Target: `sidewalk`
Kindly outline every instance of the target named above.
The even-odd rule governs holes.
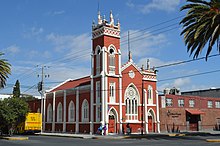
[[[153,133],[141,135],[140,134],[122,135],[115,134],[111,135],[105,135],[83,134],[78,134],[60,133],[44,133],[46,132],[41,133],[37,133],[36,135],[49,136],[68,137],[74,138],[91,139],[132,139],[153,138],[162,138],[173,137],[190,136],[220,136],[220,131],[201,131],[199,132],[190,132],[172,133]],[[11,137],[0,137],[0,139],[13,140],[28,140],[28,137],[25,136],[15,135]],[[218,139],[206,139],[207,142],[220,142],[220,138]]]

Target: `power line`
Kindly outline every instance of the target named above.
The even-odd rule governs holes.
[[[220,72],[220,69],[216,70],[205,72],[198,73],[194,74],[188,75],[177,77],[170,78],[159,80],[157,81],[159,82],[168,81],[169,80],[173,80],[181,78],[191,77],[196,76],[207,74],[216,73],[216,72]]]
[[[200,60],[205,59],[207,58],[205,57],[200,57],[200,58],[188,60],[181,61],[173,63],[167,64],[166,64],[159,66],[153,67],[156,68],[161,68],[173,66],[185,63],[187,63]],[[208,56],[208,58],[210,58],[215,57],[220,55],[220,54],[216,54]]]

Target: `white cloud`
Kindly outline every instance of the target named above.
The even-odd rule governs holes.
[[[179,88],[184,87],[190,84],[191,82],[190,78],[180,78],[175,80],[174,79],[173,86],[174,87]]]
[[[158,86],[158,90],[161,91],[162,91],[166,88],[171,88],[175,87],[176,88],[180,88],[180,91],[182,91],[186,89],[186,87],[190,87],[192,86],[191,83],[191,79],[189,78],[181,78],[177,79],[172,82],[167,82],[163,84],[159,84]]]
[[[145,32],[137,30],[130,30],[130,43],[132,55],[134,57],[139,57],[139,58],[144,56],[154,54],[152,53],[158,52],[158,50],[166,45],[167,45],[168,42],[166,36],[163,34],[157,34],[155,35],[150,32]],[[121,41],[121,47],[124,48],[122,49],[127,48],[127,39],[125,39]],[[125,33],[121,35],[126,37],[127,33]]]
[[[132,1],[130,0],[127,2],[126,1],[126,5],[131,8],[134,8],[135,7],[134,3],[130,2]]]
[[[8,47],[4,50],[10,54],[14,54],[12,55],[19,53],[20,52],[20,48],[16,45],[12,45]]]
[[[149,3],[135,6],[135,4],[130,1],[127,2],[126,5],[131,8],[132,8],[136,7],[138,10],[144,14],[150,13],[151,12],[157,10],[168,12],[171,12],[176,10],[178,5],[180,4],[180,0],[153,0]]]
[[[37,28],[39,27],[32,27],[30,28],[26,30],[25,29],[24,35],[23,33],[24,38],[29,38],[36,37],[40,35],[44,32],[44,29],[41,27]]]
[[[150,64],[150,68],[155,67],[162,66],[163,65],[170,64],[175,62],[179,62],[177,61],[163,61],[157,58],[148,57],[150,58],[144,57],[146,58],[142,58],[138,61],[137,65],[140,66],[145,65],[146,68],[146,63],[149,58]]]
[[[63,10],[58,10],[56,11],[51,11],[46,13],[46,15],[51,16],[56,16],[65,14],[65,11]]]
[[[51,67],[48,71],[48,72],[50,75],[50,80],[60,81],[64,81],[70,78],[73,79],[79,78],[90,75],[90,68],[86,67],[88,66],[82,67],[84,66],[78,66],[74,68],[70,68],[69,66],[64,66],[64,63],[63,65],[59,64],[55,69],[55,67]]]
[[[86,56],[85,58],[85,55],[90,53],[91,51],[91,36],[87,33],[82,34],[78,36],[72,35],[59,35],[52,33],[46,36],[47,40],[51,42],[54,46],[55,47],[55,51],[60,52],[65,52],[63,51],[69,52],[65,54],[73,54],[77,55],[78,59],[80,57],[82,57],[83,60],[84,59],[88,60],[91,59]]]
[[[65,13],[65,11],[63,10],[59,10],[61,11],[55,11],[54,10],[53,15],[61,15]]]

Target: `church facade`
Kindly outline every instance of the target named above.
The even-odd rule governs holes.
[[[147,65],[147,68],[142,67],[140,68],[133,62],[130,51],[128,61],[123,65],[121,61],[120,38],[120,25],[119,21],[115,24],[112,12],[110,12],[110,21],[101,18],[100,12],[99,11],[97,24],[93,23],[92,26],[92,44],[91,67],[91,74],[88,76],[72,80],[67,80],[48,91],[46,93],[42,103],[43,107],[43,131],[58,132],[81,133],[86,133],[95,134],[100,124],[107,126],[106,134],[113,133],[122,133],[126,132],[126,125],[129,124],[131,128],[131,133],[141,133],[160,132],[159,107],[158,94],[156,86],[157,79],[156,76],[156,72]]]

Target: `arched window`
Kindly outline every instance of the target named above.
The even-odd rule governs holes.
[[[57,107],[57,122],[62,122],[62,105],[60,101]]]
[[[109,73],[114,74],[115,74],[115,48],[112,46],[110,46],[109,53]]]
[[[138,101],[139,97],[137,92],[135,88],[132,86],[131,86],[127,88],[126,91],[125,96],[126,112],[126,119],[129,120],[138,120]]]
[[[52,108],[52,107],[50,103],[47,108],[47,122],[52,122],[53,115]]]
[[[101,47],[99,46],[97,46],[96,51],[96,74],[100,74],[100,67],[101,69],[100,64],[101,66],[100,61],[101,56],[100,58],[101,52]]]
[[[68,109],[68,121],[71,122],[75,121],[75,107],[73,102],[72,100],[69,104]]]
[[[153,104],[153,90],[152,86],[149,85],[148,88],[148,104]]]
[[[82,104],[82,122],[89,122],[89,104],[87,100],[85,98]]]

